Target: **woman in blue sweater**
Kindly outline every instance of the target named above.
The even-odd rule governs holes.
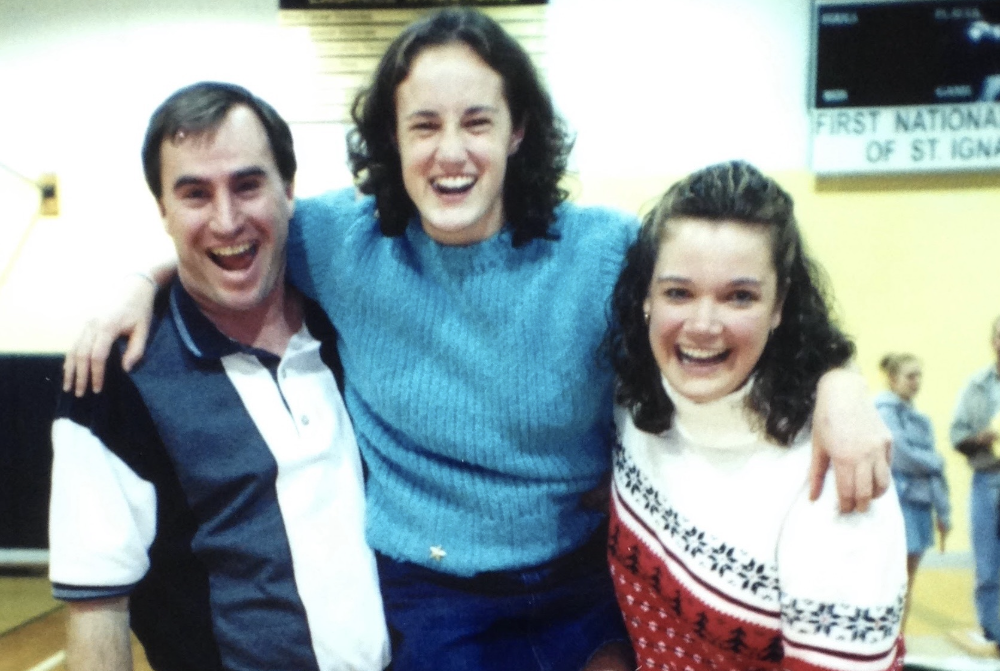
[[[889,389],[879,394],[875,400],[876,408],[893,435],[893,451],[891,469],[904,517],[907,543],[907,566],[910,590],[921,558],[934,543],[934,530],[936,526],[943,552],[946,537],[951,528],[948,488],[943,469],[943,457],[936,451],[932,426],[928,417],[915,409],[912,402],[920,388],[922,373],[919,360],[910,353],[885,355],[879,364],[888,381]]]
[[[612,370],[597,354],[607,322],[610,295],[636,227],[634,217],[606,209],[572,206],[560,185],[571,143],[525,51],[495,21],[472,9],[446,9],[406,28],[383,56],[370,87],[356,101],[348,152],[359,187],[297,202],[287,245],[289,278],[300,290],[319,301],[334,322],[345,373],[345,397],[367,468],[368,540],[376,551],[396,670],[625,669],[628,650],[613,644],[626,638],[607,571],[601,494],[606,492],[612,440]],[[816,426],[826,450],[815,458],[819,475],[833,457],[844,507],[883,491],[888,479],[887,443],[858,374],[835,369],[821,381]],[[91,359],[101,364],[107,351],[85,334],[68,362],[71,377],[78,362],[84,379]],[[107,317],[96,342],[139,318]]]

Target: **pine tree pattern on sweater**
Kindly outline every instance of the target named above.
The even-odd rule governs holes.
[[[901,574],[898,595],[879,604],[853,602],[852,595],[845,593],[843,603],[812,599],[808,593],[791,594],[784,590],[776,557],[755,556],[736,543],[696,524],[683,513],[698,502],[686,499],[679,504],[629,453],[630,437],[643,436],[641,449],[670,438],[644,435],[632,426],[615,451],[609,546],[609,562],[620,605],[637,657],[639,669],[694,671],[759,671],[836,669],[901,670],[903,649],[900,627],[906,574]],[[704,482],[706,492],[718,483]],[[861,567],[844,567],[844,571],[859,571]]]

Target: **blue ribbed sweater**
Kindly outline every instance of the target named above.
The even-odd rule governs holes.
[[[337,329],[346,382],[345,397],[368,469],[367,498],[368,539],[376,551],[456,576],[543,564],[582,544],[604,516],[580,506],[580,496],[597,485],[609,468],[612,435],[612,370],[597,354],[609,315],[609,296],[636,228],[634,218],[611,210],[563,204],[552,230],[559,240],[536,240],[515,250],[507,230],[467,248],[438,245],[413,220],[402,237],[386,238],[379,231],[372,198],[357,198],[350,189],[299,201],[289,231],[288,262],[290,280],[324,307]]]

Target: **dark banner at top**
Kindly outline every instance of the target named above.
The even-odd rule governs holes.
[[[541,5],[546,5],[549,0],[400,0],[280,0],[280,9],[287,10],[319,9],[323,10],[338,9],[407,9],[436,8],[463,5],[464,6],[491,7]]]

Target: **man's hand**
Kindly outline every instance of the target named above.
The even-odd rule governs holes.
[[[810,497],[813,501],[819,497],[827,470],[832,463],[836,480],[840,512],[866,512],[872,499],[880,496],[888,489],[891,477],[890,468],[891,434],[879,416],[868,396],[867,386],[859,373],[844,369],[835,369],[824,374],[817,387],[817,397],[813,420],[813,452],[810,473]]]
[[[997,431],[989,427],[979,432],[970,438],[971,441],[981,444],[984,448],[988,448],[992,453],[993,447],[998,437]]]
[[[106,361],[113,343],[120,336],[128,336],[129,340],[122,362],[125,370],[130,370],[142,356],[148,335],[152,316],[152,307],[157,285],[149,277],[134,272],[120,281],[117,289],[111,292],[111,298],[99,309],[98,314],[87,321],[65,358],[63,388],[65,392],[73,391],[78,398],[85,393],[89,381],[94,392],[99,393],[103,386]]]

